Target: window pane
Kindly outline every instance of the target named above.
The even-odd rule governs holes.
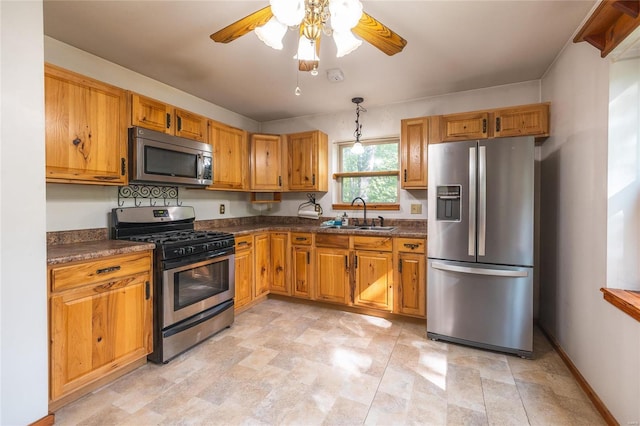
[[[398,199],[398,176],[377,176],[373,177],[342,178],[342,203],[350,203],[356,197],[361,196],[369,203],[397,203]]]
[[[351,151],[351,145],[345,145],[341,147],[342,151],[342,157],[341,172],[372,171],[380,171],[399,170],[398,147],[397,141],[392,143],[364,144],[364,153],[359,155],[354,155]]]

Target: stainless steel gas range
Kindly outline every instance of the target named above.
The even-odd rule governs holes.
[[[233,234],[213,231],[198,231],[194,230],[195,212],[192,207],[177,206],[160,208],[148,207],[116,208],[111,211],[111,238],[155,243],[154,268],[154,351],[148,358],[156,363],[164,363],[230,325],[234,322],[234,271],[235,243]]]

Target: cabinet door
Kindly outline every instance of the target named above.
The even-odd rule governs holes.
[[[45,133],[46,155],[46,179],[50,182],[66,182],[93,183],[105,185],[123,185],[127,183],[126,174],[126,149],[127,143],[126,122],[126,93],[122,90],[46,64],[45,71]]]
[[[474,112],[468,113],[444,115],[440,117],[442,141],[452,141],[476,139],[485,139],[489,137],[488,128],[489,116],[488,112]]]
[[[247,132],[213,121],[209,121],[209,142],[212,146],[213,158],[213,184],[208,187],[210,189],[243,190],[248,188],[248,141]]]
[[[133,93],[132,95],[131,110],[132,115],[131,122],[133,126],[140,126],[149,129],[169,134],[173,134],[174,123],[173,122],[173,107],[162,102]]]
[[[254,240],[255,269],[255,284],[254,297],[256,298],[264,294],[268,293],[271,279],[270,245],[270,235],[266,233],[255,235]]]
[[[327,155],[328,147],[328,142],[327,135],[318,131],[307,132],[287,135],[288,167],[288,188],[292,191],[328,191],[328,185],[327,172],[328,166],[328,159]]]
[[[428,137],[429,132],[428,117],[401,120],[401,165],[402,171],[401,186],[405,189],[427,189],[427,167]]]
[[[152,310],[149,279],[149,275],[138,275],[133,277],[105,283],[101,285],[80,288],[59,293],[52,296],[50,302],[50,331],[51,343],[50,362],[51,380],[50,387],[52,401],[98,379],[116,368],[145,356],[152,351],[151,332]]]
[[[348,304],[350,288],[349,285],[349,250],[330,248],[316,248],[316,280],[315,298],[318,300],[343,304]]]
[[[235,266],[235,296],[234,305],[236,309],[248,304],[253,298],[253,289],[254,285],[253,278],[254,264],[253,247],[252,249],[253,242],[240,245],[241,244],[236,243]],[[248,238],[252,241],[252,236]]]
[[[277,135],[251,135],[251,190],[260,191],[282,191],[284,187],[282,172],[282,144],[281,137]]]
[[[208,125],[207,118],[181,109],[175,108],[175,135],[186,138],[202,142],[207,142],[207,127]]]
[[[270,254],[272,273],[270,285],[270,292],[285,295],[290,295],[287,265],[288,241],[288,233],[284,232],[276,232],[270,234]]]
[[[516,107],[500,109],[495,111],[495,116],[494,120],[496,137],[505,137],[530,135],[537,136],[549,136],[549,104],[535,104]]]
[[[392,262],[392,254],[384,252],[356,251],[354,260],[355,274],[355,282],[354,305],[386,310],[390,311],[393,305],[392,300],[393,275]]]
[[[312,295],[311,291],[312,287],[312,273],[313,269],[312,262],[312,248],[308,246],[292,246],[292,296],[308,299],[312,299]]]
[[[396,286],[397,290],[395,296],[397,313],[421,317],[424,318],[426,314],[426,261],[425,254],[415,253],[399,253],[398,258],[398,282]]]

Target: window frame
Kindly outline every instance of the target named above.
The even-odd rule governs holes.
[[[392,170],[365,172],[342,172],[343,156],[343,150],[353,146],[355,142],[354,140],[337,142],[337,166],[338,172],[333,173],[333,178],[335,182],[336,193],[335,200],[342,200],[342,178],[351,177],[397,176],[397,181],[396,192],[397,196],[395,202],[383,203],[379,203],[367,202],[367,210],[391,210],[400,211],[400,191],[401,187],[400,182],[400,136],[392,136],[390,137],[360,140],[364,146],[371,145],[396,143],[397,148],[398,170]],[[358,203],[354,206],[340,202],[336,202],[331,205],[334,210],[362,210],[362,204]]]

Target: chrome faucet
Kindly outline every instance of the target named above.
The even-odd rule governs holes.
[[[362,201],[363,207],[363,221],[364,221],[363,225],[367,226],[367,220],[366,215],[367,211],[366,208],[366,204],[365,200],[361,197],[356,197],[352,200],[351,205],[352,207],[357,200],[358,200]]]

